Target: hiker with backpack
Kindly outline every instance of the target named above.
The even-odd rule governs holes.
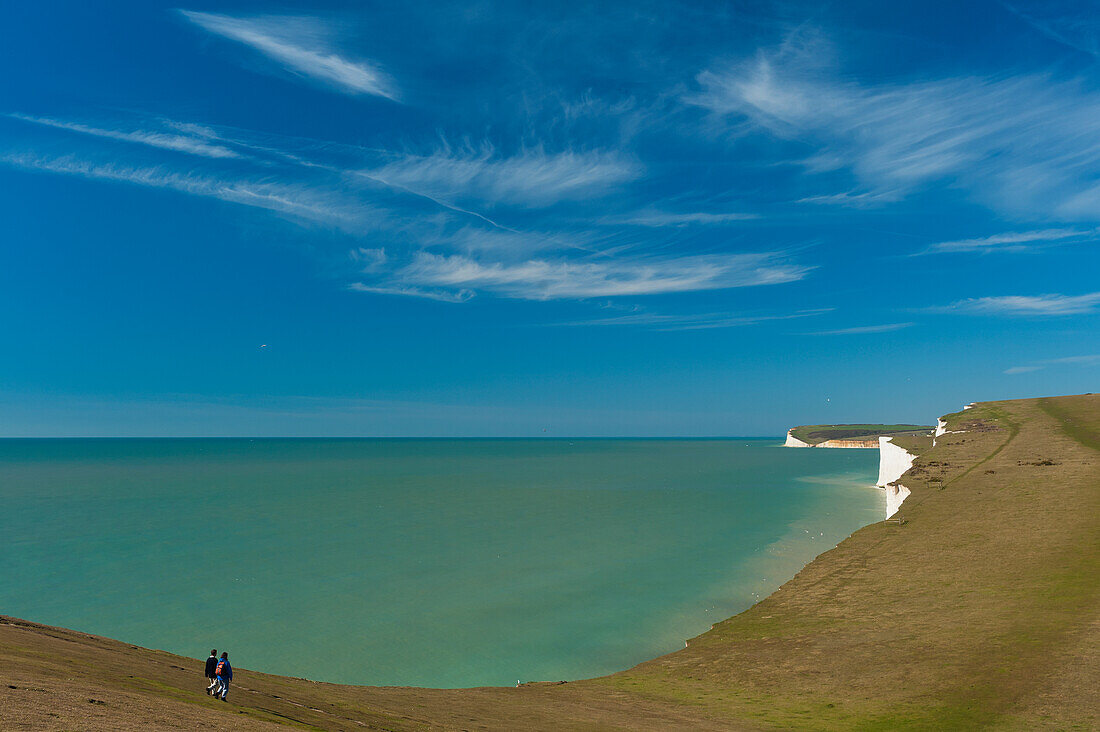
[[[205,668],[205,676],[208,682],[206,693],[212,695],[217,684],[216,668],[218,661],[216,649],[211,649],[210,656],[206,659]]]
[[[228,660],[228,656],[227,652],[223,652],[220,659],[217,664],[215,671],[217,682],[213,695],[223,701],[227,701],[226,697],[232,677],[232,668]]]

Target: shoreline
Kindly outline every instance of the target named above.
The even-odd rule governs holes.
[[[736,590],[722,600],[733,600],[723,612],[715,613],[718,619],[697,624],[696,628],[684,627],[682,631],[693,635],[671,635],[685,647],[726,619],[740,615],[767,599],[823,554],[834,549],[857,532],[878,521],[869,517],[854,528],[836,532],[810,531],[804,526],[813,516],[808,516],[789,524],[783,533],[765,544],[745,559],[743,576],[731,583]],[[366,688],[415,688],[458,692],[486,688],[512,688],[508,686],[439,686],[422,684],[339,681],[315,677],[297,676],[293,672],[263,666],[240,670],[274,677],[301,678],[311,683]],[[60,628],[83,636],[113,640],[133,648],[156,648],[158,653],[177,654],[176,650],[164,650],[168,645],[138,645],[141,641],[125,639],[121,634],[102,635],[94,630],[29,620],[7,615],[0,609],[0,624],[7,621],[50,628]],[[625,664],[605,671],[596,671],[597,675],[565,676],[565,681],[556,682],[544,677],[522,681],[522,685],[553,683],[580,683],[596,678],[603,678],[628,670],[631,666]],[[657,648],[629,664],[643,664],[676,651]],[[830,473],[825,475],[799,476],[796,481],[810,481],[840,477]],[[842,481],[854,489],[861,489],[867,485],[864,478]],[[770,441],[775,438],[760,437],[756,438],[736,438],[732,441],[747,439]],[[720,583],[729,593],[728,581]],[[836,504],[826,503],[821,508]],[[798,543],[805,551],[799,551]]]
[[[238,652],[260,671],[340,683],[465,688],[526,680],[580,679],[616,672],[683,646],[683,640],[705,631],[715,620],[743,611],[791,578],[816,556],[880,516],[882,501],[862,487],[874,482],[877,463],[862,453],[793,456],[774,453],[776,436],[702,444],[658,441],[592,447],[599,459],[573,463],[574,448],[547,446],[508,448],[499,455],[550,455],[555,464],[611,472],[591,484],[649,486],[659,474],[660,491],[601,491],[582,499],[589,491],[550,492],[556,507],[548,512],[550,498],[520,502],[499,513],[479,495],[461,492],[460,506],[476,505],[488,521],[523,521],[524,512],[513,515],[514,506],[540,506],[543,516],[555,516],[563,525],[548,524],[543,534],[575,536],[578,544],[586,539],[576,527],[600,525],[625,540],[584,543],[583,553],[556,540],[543,542],[549,551],[517,564],[518,549],[503,558],[471,555],[453,560],[463,577],[488,577],[473,584],[484,596],[462,600],[447,576],[437,575],[439,582],[404,580],[402,586],[356,605],[358,616],[375,624],[370,631],[349,637],[339,624],[326,619],[297,629],[279,606],[269,610],[252,601],[264,584],[263,563],[243,565],[230,578],[238,611],[254,617],[249,627],[232,630]],[[189,640],[204,635],[194,616],[156,611],[161,629],[123,621],[97,610],[88,613],[61,600],[45,606],[28,593],[16,594],[15,587],[33,585],[13,581],[11,599],[3,608],[9,614],[188,655],[194,649]],[[783,536],[792,521],[814,518],[829,541],[810,540],[778,569],[761,572],[741,567]],[[480,605],[482,615],[499,614],[501,623],[455,624],[453,640],[437,630],[452,621],[433,611],[421,611],[405,598],[427,597],[442,605],[460,609]],[[282,636],[281,647],[299,643],[302,636],[317,640],[315,647],[343,650],[343,657],[321,664],[287,654],[266,640]],[[557,635],[559,639],[522,655],[516,650],[524,616],[547,619],[530,638]],[[604,609],[594,620],[581,604],[551,612],[553,597],[537,589],[551,586]],[[454,455],[481,455],[482,449],[456,442],[454,448],[441,447],[456,476],[481,462],[454,462]],[[633,534],[647,535],[650,543],[662,542],[682,561],[672,562],[648,549],[628,549]],[[842,488],[802,484],[802,477],[854,472]],[[392,607],[403,607],[429,622],[412,632],[393,620]],[[395,495],[377,521],[402,527],[401,517],[390,503],[401,499],[417,506],[415,497]],[[595,566],[617,585],[639,590],[605,590],[588,582]],[[43,570],[68,566],[64,555],[43,553],[32,565]],[[661,507],[681,512],[672,535],[660,531],[670,520]],[[605,557],[628,553],[633,567],[606,565]],[[750,524],[738,517],[759,504],[770,507]],[[715,589],[726,585],[749,586],[753,577],[770,579],[733,594]],[[402,464],[401,471],[424,469],[426,454],[416,447],[417,465]],[[291,450],[274,444],[261,454],[270,460]],[[417,563],[422,576],[436,570],[431,555]],[[433,637],[440,639],[437,649],[413,658]],[[630,472],[649,453],[648,474]],[[329,615],[353,623],[356,619],[335,608]],[[315,584],[292,570],[297,587]],[[537,572],[543,560],[552,568],[544,581]],[[575,475],[540,463],[549,475]],[[185,591],[185,595],[209,603],[209,596]],[[510,575],[510,590],[496,579]],[[73,576],[70,582],[79,588],[81,577]],[[497,609],[503,606],[517,609],[507,614]],[[134,617],[151,617],[146,609]],[[631,510],[610,512],[612,506]],[[408,587],[422,588],[417,596]]]

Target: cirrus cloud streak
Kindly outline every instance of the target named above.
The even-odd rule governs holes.
[[[1088,314],[1096,312],[1100,302],[1100,291],[1076,296],[1057,294],[1047,294],[1032,296],[1024,296],[1020,295],[973,298],[957,301],[947,306],[931,308],[932,312],[949,312],[980,315],[991,315],[1047,317]]]
[[[575,299],[632,295],[649,295],[784,283],[802,279],[809,271],[808,267],[785,263],[775,254],[723,254],[674,257],[638,257],[599,261],[583,261],[560,259],[533,259],[514,262],[484,261],[460,254],[447,255],[421,251],[383,283],[360,283],[354,289],[379,292],[384,288],[397,294],[413,294],[446,292],[481,291],[505,297],[534,300]]]
[[[1058,80],[1042,72],[995,78],[972,76],[874,84],[854,82],[815,61],[822,51],[813,43],[803,50],[764,51],[751,61],[717,66],[697,74],[698,92],[684,97],[686,102],[711,111],[735,137],[759,131],[816,151],[791,157],[813,173],[848,169],[863,190],[822,193],[801,200],[859,207],[896,201],[933,184],[954,184],[968,190],[988,207],[1017,214],[1097,221],[1100,189],[1094,177],[1100,166],[1100,95],[1081,79]]]
[[[326,30],[318,19],[310,18],[267,16],[249,18],[186,10],[179,10],[180,14],[187,20],[208,32],[245,45],[276,62],[289,72],[324,84],[345,93],[377,95],[396,101],[399,97],[395,83],[388,75],[372,63],[346,58],[331,48],[326,37]]]

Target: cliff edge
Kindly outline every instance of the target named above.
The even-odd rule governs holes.
[[[796,427],[788,430],[785,447],[847,448],[879,449],[880,458],[879,472],[876,486],[886,493],[885,519],[893,517],[911,491],[905,486],[897,482],[912,466],[919,452],[932,446],[936,435],[942,434],[945,422],[940,418],[936,427],[913,425],[817,425]]]

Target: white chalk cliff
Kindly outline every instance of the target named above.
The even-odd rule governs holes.
[[[887,501],[886,510],[886,518],[892,517],[899,509],[902,503],[910,493],[909,489],[897,482],[912,466],[915,456],[893,443],[891,437],[883,436],[879,438],[880,463],[877,486],[886,492]]]
[[[823,448],[858,449],[877,449],[879,446],[877,438],[864,439],[852,438],[844,438],[840,439],[826,440],[813,446]]]
[[[784,446],[787,447],[812,447],[812,445],[795,438],[792,433],[793,430],[789,430],[787,434]]]
[[[784,445],[785,447],[830,448],[878,448],[877,438],[862,439],[856,438],[846,438],[826,440],[815,444],[805,442],[793,436],[793,429],[788,431]]]
[[[897,482],[905,472],[911,468],[916,456],[893,443],[891,437],[881,436],[876,439],[880,457],[878,480],[875,486],[886,492],[886,505],[885,518],[890,518],[897,512],[907,496],[911,493],[909,489]],[[828,440],[816,445],[806,443],[793,436],[790,429],[786,435],[785,447],[851,448],[868,448],[876,446],[873,440]],[[936,435],[944,434],[946,424],[943,420],[938,420]]]
[[[937,420],[937,426],[933,438],[933,448],[936,444],[937,438],[945,434],[956,434],[961,431],[956,430],[954,431],[946,429],[947,425],[946,421],[942,417]],[[972,408],[978,403],[972,402],[963,407],[961,411],[964,411]]]

